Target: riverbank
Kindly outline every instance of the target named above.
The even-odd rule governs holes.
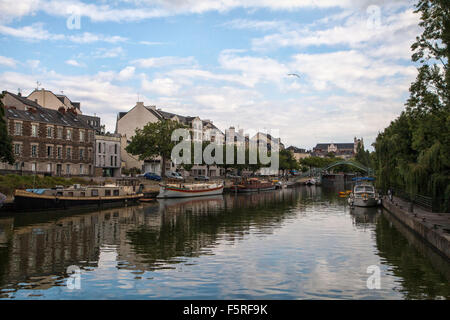
[[[449,260],[450,258],[450,213],[432,213],[415,206],[411,207],[410,203],[395,196],[391,202],[386,196],[382,203],[384,207],[406,226],[413,231],[430,244]]]
[[[82,178],[76,177],[68,178],[47,176],[19,175],[5,175],[0,177],[0,192],[6,195],[8,200],[12,200],[13,193],[17,189],[40,188],[52,188],[58,185],[65,185],[82,184],[86,184],[89,182],[87,180]]]

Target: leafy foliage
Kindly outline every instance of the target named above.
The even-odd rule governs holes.
[[[382,132],[378,136],[374,144],[375,150],[374,162],[376,167],[379,187],[385,190],[389,187],[398,187],[404,189],[412,195],[419,194],[430,196],[437,200],[441,200],[441,210],[449,210],[450,187],[450,74],[448,62],[450,55],[450,0],[419,0],[416,5],[416,12],[421,14],[421,20],[420,25],[423,29],[423,33],[417,37],[415,42],[411,47],[413,51],[412,60],[420,64],[417,77],[410,87],[410,96],[407,101],[405,111]]]
[[[153,123],[149,123],[141,129],[136,129],[135,134],[132,138],[130,144],[126,147],[126,151],[131,154],[139,156],[139,160],[148,160],[160,156],[162,160],[162,174],[164,177],[165,171],[166,161],[170,158],[172,149],[178,143],[171,140],[171,136],[173,131],[180,128],[184,128],[184,126],[176,121],[168,120],[163,120]]]

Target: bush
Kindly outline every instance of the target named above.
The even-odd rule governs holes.
[[[69,178],[58,177],[44,176],[46,177],[39,176],[27,175],[25,176],[9,174],[9,175],[0,176],[0,192],[6,195],[12,195],[16,189],[39,188],[51,188],[57,185],[69,186],[75,184],[87,184],[87,181],[81,178],[77,177]]]

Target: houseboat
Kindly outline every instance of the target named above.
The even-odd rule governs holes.
[[[376,191],[374,185],[370,181],[375,180],[372,178],[360,178],[356,179],[356,183],[351,194],[349,195],[348,202],[350,206],[367,207],[371,207],[376,206],[381,204],[381,198]]]
[[[54,188],[42,189],[34,189],[16,190],[14,194],[14,202],[16,210],[36,210],[59,209],[65,209],[73,207],[86,206],[101,206],[105,204],[125,204],[137,201],[143,196],[140,188],[137,192],[133,191],[133,187],[129,186],[106,185],[104,186],[82,186],[77,184],[67,188],[60,186]]]
[[[175,198],[194,197],[203,196],[218,195],[223,193],[224,185],[221,183],[207,183],[189,184],[179,183],[177,184],[160,184],[160,190],[157,198]]]
[[[272,190],[276,189],[277,186],[272,182],[270,181],[263,181],[256,178],[251,178],[249,179],[243,180],[240,184],[235,186],[238,192],[246,193],[249,192],[256,192]]]

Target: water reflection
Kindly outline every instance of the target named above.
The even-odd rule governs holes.
[[[245,195],[230,195],[188,199],[168,199],[145,205],[74,214],[59,214],[21,215],[0,219],[0,297],[5,298],[138,298],[272,298],[276,299],[311,298],[449,298],[448,262],[435,262],[421,252],[391,224],[380,210],[369,208],[348,209],[345,199],[339,197],[335,189],[315,186]],[[365,287],[365,267],[374,263],[382,263],[386,275],[385,288],[378,293],[370,292]],[[83,289],[77,292],[69,292],[66,287],[67,267],[74,265],[82,269]]]

